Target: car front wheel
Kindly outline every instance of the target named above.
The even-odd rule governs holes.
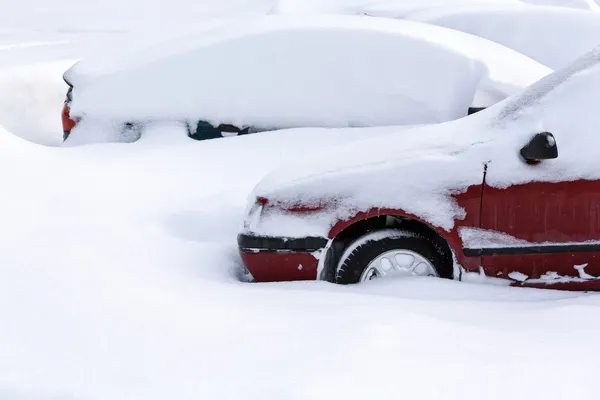
[[[452,278],[452,265],[446,265],[443,251],[432,241],[424,236],[414,233],[391,229],[387,229],[370,233],[361,237],[348,246],[338,263],[335,282],[342,284],[358,283],[380,278],[396,276],[402,277],[419,276],[432,276],[446,278]]]

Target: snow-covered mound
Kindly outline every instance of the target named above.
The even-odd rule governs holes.
[[[554,69],[562,68],[600,43],[600,13],[593,13],[580,10],[553,7],[502,5],[504,6],[465,6],[461,7],[451,6],[439,7],[409,14],[407,19],[434,24],[469,33],[497,42],[528,56]],[[393,13],[383,11],[374,15],[394,17]]]
[[[394,125],[446,121],[466,115],[469,106],[489,106],[520,90],[550,72],[548,68],[512,50],[487,40],[452,30],[414,22],[354,16],[324,16],[302,17],[269,16],[223,25],[149,48],[113,64],[99,66],[92,61],[78,63],[64,75],[74,86],[71,115],[93,119],[134,120],[157,119],[204,119],[216,124],[225,123],[263,127],[290,127],[313,126],[332,127]]]
[[[337,221],[354,216],[358,212],[378,208],[398,209],[420,217],[435,226],[450,230],[455,220],[464,218],[464,210],[456,205],[451,195],[466,190],[470,185],[481,185],[484,164],[489,164],[485,183],[496,188],[536,181],[555,182],[582,179],[600,179],[596,150],[600,147],[600,115],[596,109],[600,99],[600,46],[574,63],[544,78],[522,92],[482,112],[448,123],[419,127],[400,133],[354,143],[337,149],[335,153],[323,153],[273,172],[258,185],[254,195],[287,205],[336,204],[335,209],[316,213],[307,218],[290,213],[282,227],[280,215],[273,215],[276,226],[267,218],[261,219],[258,226],[252,228],[253,232],[301,237],[314,235],[326,237],[330,227]],[[560,156],[531,168],[519,156],[519,151],[535,134],[545,131],[555,134]]]

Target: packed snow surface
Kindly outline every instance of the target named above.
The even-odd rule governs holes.
[[[384,280],[359,286],[337,286],[321,282],[249,284],[239,282],[241,266],[235,242],[248,192],[265,173],[294,157],[305,158],[318,149],[331,149],[340,142],[391,133],[397,128],[333,130],[308,129],[272,132],[200,143],[188,140],[178,124],[153,124],[139,142],[51,148],[26,142],[15,135],[52,145],[62,136],[58,116],[65,89],[60,73],[62,62],[97,52],[103,33],[75,32],[59,39],[50,30],[70,24],[108,29],[119,23],[128,26],[148,22],[154,33],[165,33],[176,24],[156,17],[147,21],[135,18],[137,12],[147,12],[159,2],[103,0],[107,9],[94,8],[91,1],[51,0],[26,1],[0,0],[0,39],[9,48],[0,51],[0,97],[0,324],[0,400],[258,399],[263,400],[399,399],[496,400],[528,398],[597,400],[600,300],[597,295],[483,285],[478,274],[463,275],[470,283],[425,278]],[[240,5],[235,0],[197,1],[175,19],[198,16],[191,13]],[[47,32],[4,28],[7,22],[49,27]],[[41,44],[44,35],[49,41],[68,40],[66,44]],[[108,43],[123,34],[106,33]]]
[[[520,93],[474,115],[447,123],[423,126],[338,147],[335,153],[325,151],[275,170],[257,185],[254,194],[280,204],[283,209],[290,205],[331,204],[324,211],[311,213],[309,219],[293,214],[284,214],[286,222],[285,232],[295,231],[297,236],[312,235],[326,236],[335,222],[354,216],[357,212],[377,208],[399,209],[419,217],[435,226],[450,230],[455,220],[464,218],[464,210],[455,203],[451,195],[482,183],[484,164],[488,165],[486,183],[494,188],[536,181],[556,182],[583,179],[600,179],[595,153],[600,143],[600,116],[595,105],[600,101],[600,46],[570,65],[547,76]],[[559,151],[559,157],[534,166],[527,165],[520,159],[519,150],[537,133],[546,131],[554,133]],[[274,212],[247,229],[253,232],[274,234],[280,213]]]
[[[342,127],[400,125],[446,121],[466,115],[469,106],[489,106],[518,91],[549,73],[550,69],[520,54],[493,42],[460,32],[414,22],[353,16],[288,17],[284,16],[269,16],[236,21],[148,48],[108,66],[101,73],[95,63],[82,61],[65,75],[74,86],[71,115],[89,119],[121,121],[155,119],[203,119],[211,122],[262,127],[299,127],[303,126]]]

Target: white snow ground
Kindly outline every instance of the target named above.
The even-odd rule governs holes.
[[[58,114],[65,88],[58,73],[69,59],[90,50],[88,33],[72,33],[75,44],[49,44],[0,50],[0,67],[30,64],[0,72],[0,222],[0,400],[17,399],[353,399],[597,399],[600,299],[597,295],[482,285],[473,276],[470,283],[426,279],[390,280],[348,287],[313,282],[253,284],[239,282],[240,264],[234,243],[248,192],[265,173],[283,161],[344,140],[387,131],[302,131],[274,132],[207,142],[194,142],[172,134],[182,131],[178,126],[157,126],[138,143],[52,148],[21,140],[15,133],[37,142],[56,144],[61,135]],[[51,26],[46,33],[0,25],[0,37],[5,45],[54,40]],[[10,9],[15,21],[25,21],[30,2],[16,10],[12,0],[0,0],[3,11]]]

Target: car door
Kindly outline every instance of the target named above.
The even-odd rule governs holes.
[[[480,227],[496,238],[488,247],[479,249],[482,257],[482,265],[488,275],[520,280],[544,277],[550,279],[560,277],[582,277],[587,278],[600,276],[600,181],[590,180],[579,180],[568,182],[533,182],[502,188],[491,187],[486,183],[484,187]]]

